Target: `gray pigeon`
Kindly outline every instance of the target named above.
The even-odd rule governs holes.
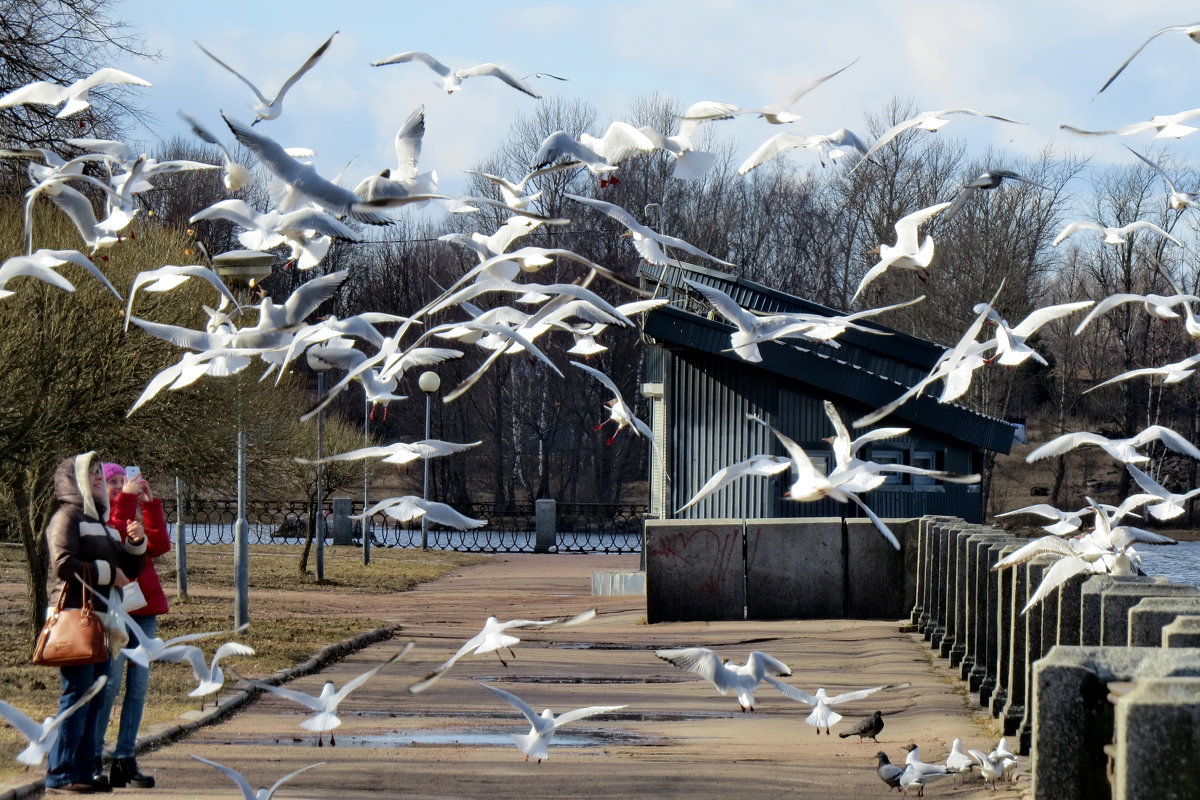
[[[900,789],[900,778],[904,770],[898,766],[891,763],[886,753],[882,751],[878,751],[876,757],[878,762],[877,773],[881,779],[891,788]]]
[[[877,710],[872,715],[861,720],[854,727],[848,731],[838,733],[840,738],[847,738],[853,735],[858,735],[861,743],[865,738],[870,738],[877,743],[877,736],[884,726],[884,722],[882,716],[882,712]]]

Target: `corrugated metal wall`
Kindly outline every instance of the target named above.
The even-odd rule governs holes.
[[[832,500],[796,504],[781,497],[790,481],[787,472],[775,478],[746,477],[715,493],[678,515],[673,512],[688,501],[716,471],[759,453],[786,454],[769,430],[746,419],[747,412],[760,415],[797,441],[812,456],[831,454],[823,438],[834,434],[820,398],[806,392],[798,382],[732,360],[686,348],[665,350],[654,366],[661,370],[668,430],[667,455],[671,479],[668,485],[667,518],[767,518],[782,517],[861,516],[861,512]],[[933,486],[904,486],[881,488],[862,497],[881,517],[908,518],[931,514],[955,515],[971,521],[982,521],[981,495],[974,486],[939,483]],[[963,443],[916,427],[907,437],[876,445],[883,450],[924,450],[939,453],[939,468],[966,473],[971,469],[971,452]],[[842,409],[843,419],[864,413],[866,408]]]

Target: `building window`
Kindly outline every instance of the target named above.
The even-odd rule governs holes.
[[[933,451],[918,451],[914,450],[912,453],[912,466],[922,469],[933,470],[937,470],[937,454]],[[935,485],[935,480],[933,477],[915,474],[910,476],[912,485]]]
[[[880,464],[904,464],[903,452],[895,450],[871,450],[870,460]],[[885,472],[886,478],[884,486],[897,486],[903,484],[903,476],[899,473]]]

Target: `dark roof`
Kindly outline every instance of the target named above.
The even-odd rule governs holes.
[[[748,367],[767,370],[812,388],[812,394],[862,406],[864,411],[886,405],[924,377],[947,349],[939,345],[865,320],[861,324],[890,335],[878,335],[849,329],[837,339],[837,347],[798,339],[759,344],[762,362],[745,362],[729,351],[731,324],[707,318],[709,307],[690,298],[684,279],[721,289],[746,309],[768,313],[803,311],[832,317],[844,313],[754,282],[688,263],[663,267],[643,265],[640,273],[657,295],[671,297],[674,302],[646,314],[645,333],[661,341],[732,359]],[[1014,428],[1011,424],[954,403],[943,404],[927,394],[905,403],[890,416],[988,450],[1006,453],[1011,449]]]

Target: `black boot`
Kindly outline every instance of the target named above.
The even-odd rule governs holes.
[[[134,788],[153,788],[155,784],[155,778],[141,773],[135,759],[131,758],[118,758],[113,760],[110,775],[110,782],[113,787],[122,788],[128,785]]]

